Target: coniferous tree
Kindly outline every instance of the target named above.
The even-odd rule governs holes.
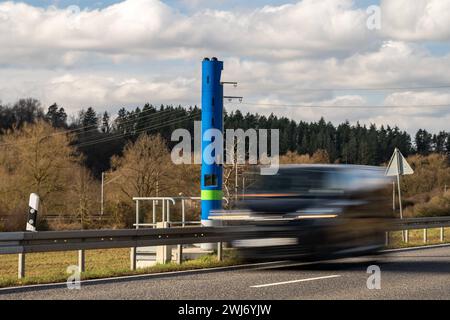
[[[433,151],[437,153],[443,154],[447,151],[446,150],[445,144],[446,146],[447,133],[444,131],[442,131],[437,134],[434,134],[432,140],[433,147]]]
[[[92,107],[89,107],[86,111],[82,111],[80,114],[80,119],[81,127],[82,125],[84,131],[91,131],[96,128],[97,128],[99,120],[99,119],[96,112],[95,111]]]
[[[421,129],[419,129],[416,134],[415,139],[416,149],[418,154],[423,155],[427,155],[431,153],[432,149],[432,135],[425,130]]]
[[[103,114],[102,119],[101,131],[104,133],[110,133],[110,117],[107,111],[106,110]]]
[[[447,137],[445,145],[446,154],[448,155],[450,161],[450,133],[447,133]]]

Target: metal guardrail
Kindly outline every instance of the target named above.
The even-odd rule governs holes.
[[[450,227],[450,217],[444,216],[446,217],[436,217],[414,218],[409,218],[401,220],[400,219],[393,223],[393,231],[409,230],[420,229],[426,229],[446,227]]]
[[[264,232],[264,236],[271,236],[295,234],[298,229],[294,227],[281,230],[275,227],[262,227],[242,226],[240,227],[195,227],[173,228],[149,229],[103,230],[59,231],[29,232],[10,232],[0,233],[0,254],[11,254],[81,250],[98,249],[126,248],[186,244],[194,244],[224,242],[242,239],[261,238],[261,232]]]
[[[221,256],[222,242],[227,242],[235,240],[261,238],[262,231],[265,237],[283,237],[294,236],[299,232],[297,227],[279,229],[275,227],[264,227],[241,226],[237,227],[197,227],[146,229],[109,230],[54,231],[38,232],[6,232],[0,233],[0,254],[19,254],[19,262],[18,275],[20,279],[25,276],[25,253],[68,251],[79,251],[79,270],[84,272],[84,265],[85,261],[84,250],[96,249],[131,248],[131,270],[136,269],[136,247],[176,245],[180,248],[184,244],[218,243],[219,260]],[[408,242],[408,230],[419,229],[424,229],[424,242],[427,243],[427,230],[433,228],[441,228],[441,241],[444,241],[444,227],[450,227],[450,217],[435,217],[431,218],[416,218],[397,220],[392,224],[390,229],[386,234],[386,244],[389,245],[389,232],[406,230],[406,237],[404,241]]]
[[[390,243],[390,231],[402,231],[402,237],[404,242],[407,243],[409,242],[409,231],[423,229],[423,242],[425,245],[428,241],[428,229],[440,228],[440,242],[444,242],[445,232],[445,227],[450,227],[450,217],[444,216],[446,217],[433,217],[417,218],[399,219],[392,223],[390,230],[386,232],[386,239],[385,243],[387,247]]]
[[[72,231],[56,231],[29,233],[30,232],[16,232],[0,233],[0,254],[30,253],[95,249],[127,248],[145,246],[187,244],[218,241],[226,234],[217,228],[209,228],[198,227],[194,228],[141,229],[121,230],[94,230]]]
[[[189,228],[144,229],[118,230],[93,230],[71,231],[27,232],[14,232],[0,233],[0,254],[18,254],[18,279],[25,277],[25,254],[30,253],[42,252],[73,251],[78,250],[78,267],[80,272],[85,272],[85,250],[93,249],[131,248],[130,255],[130,269],[135,271],[137,264],[137,247],[169,245],[178,245],[179,254],[180,258],[182,254],[182,244],[206,243],[211,242],[218,242],[228,238],[229,230],[225,232],[220,228],[205,228],[201,227]],[[181,258],[177,261],[181,264]],[[222,247],[219,243],[218,247]]]
[[[130,269],[135,271],[137,263],[137,252],[136,248],[148,246],[159,246],[178,245],[178,257],[177,262],[181,264],[182,244],[217,243],[217,259],[222,260],[222,242],[226,242],[241,239],[261,238],[261,229],[268,236],[279,236],[281,231],[285,235],[290,233],[294,235],[296,229],[282,231],[278,228],[268,227],[262,229],[248,226],[245,227],[194,227],[150,229],[103,230],[59,231],[33,232],[8,232],[0,233],[0,254],[18,254],[18,279],[25,277],[25,255],[29,253],[67,251],[73,251],[78,250],[78,267],[80,272],[85,271],[85,250],[96,249],[131,248],[130,255]]]
[[[0,254],[8,254],[42,252],[120,248],[146,246],[172,245],[183,244],[208,243],[237,240],[244,238],[260,237],[261,233],[254,228],[245,227],[196,227],[153,229],[102,230],[61,231],[31,232],[0,232]],[[412,218],[394,221],[389,231],[439,228],[450,227],[450,217],[434,217],[432,218]],[[274,228],[266,228],[267,235],[280,230]]]

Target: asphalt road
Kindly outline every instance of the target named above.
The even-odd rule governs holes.
[[[80,290],[69,290],[65,288],[33,288],[20,292],[8,293],[0,290],[0,299],[154,299],[269,299],[450,299],[450,246],[436,248],[422,249],[410,251],[391,252],[382,256],[346,259],[323,263],[305,264],[284,263],[276,266],[239,270],[166,276],[153,278],[129,280],[125,281],[82,285]],[[367,285],[368,274],[367,267],[374,264],[379,265],[381,272],[381,289],[368,290]]]

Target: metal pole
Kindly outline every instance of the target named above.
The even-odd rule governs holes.
[[[135,272],[137,263],[136,247],[132,247],[130,251],[130,269]]]
[[[19,253],[18,256],[18,279],[21,279],[25,277],[25,254],[23,253]]]
[[[401,196],[400,177],[400,174],[397,174],[398,191],[399,195],[398,194],[399,200],[400,218],[401,219],[403,219],[402,203]],[[402,239],[407,243],[408,243],[407,236],[408,238],[407,233],[408,231],[403,232],[402,230]]]
[[[393,181],[393,203],[392,201],[393,208],[394,213],[396,209],[395,200],[395,181]]]
[[[185,227],[185,199],[183,199],[181,200],[182,210],[182,227]]]
[[[156,209],[155,200],[152,200],[152,218],[153,222],[151,222],[155,225],[156,223]],[[157,226],[152,226],[155,228]]]
[[[103,216],[104,212],[104,172],[102,172],[101,177],[101,216]]]
[[[83,250],[78,250],[78,268],[80,273],[85,272],[85,251]]]
[[[222,246],[222,242],[218,242],[217,251],[217,257],[218,261],[222,261],[223,257]]]
[[[398,186],[399,200],[400,218],[401,219],[403,219],[403,214],[402,205],[401,194],[400,175],[403,171],[401,173],[401,161],[400,152],[397,147],[395,150],[395,151],[397,154],[397,180]]]
[[[235,200],[237,203],[238,191],[238,169],[237,156],[236,154],[235,170]]]
[[[398,174],[397,177],[398,186],[399,200],[400,217],[400,219],[403,219],[402,202],[401,197],[401,193],[400,178],[400,174]]]
[[[135,271],[136,270],[137,262],[137,249],[136,247],[132,247],[130,251],[130,267],[131,271]],[[139,229],[139,200],[136,200],[136,229]]]
[[[423,232],[423,241],[426,245],[428,238],[428,233],[426,227]]]
[[[182,245],[178,245],[178,246],[177,250],[178,248],[177,264],[182,264],[183,247]]]
[[[171,223],[170,222],[170,204],[168,199],[167,201],[167,222]]]
[[[136,229],[139,229],[139,200],[136,200]]]
[[[162,203],[162,222],[166,222],[165,217],[165,202],[163,198]]]
[[[409,243],[409,230],[405,230],[404,233],[404,237],[405,243]]]

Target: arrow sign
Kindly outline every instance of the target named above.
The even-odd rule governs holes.
[[[388,166],[386,172],[386,176],[411,175],[415,172],[413,170],[406,160],[398,148],[396,148],[391,158]]]

